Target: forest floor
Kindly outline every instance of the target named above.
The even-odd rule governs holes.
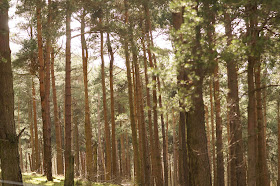
[[[47,181],[47,177],[40,174],[30,173],[24,173],[23,176],[24,186],[45,186],[63,186],[64,184],[64,177],[62,176],[55,176],[53,177],[53,181]],[[118,186],[118,185],[107,183],[90,183],[85,180],[79,179],[75,179],[75,185],[78,186],[84,186],[82,185],[91,186]]]

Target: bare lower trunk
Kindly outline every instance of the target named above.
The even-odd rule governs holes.
[[[65,149],[64,153],[65,161],[65,180],[64,185],[66,186],[70,186],[74,185],[74,158],[71,152],[71,144],[72,138],[71,133],[72,127],[71,123],[72,123],[71,119],[72,111],[71,107],[72,103],[71,88],[71,30],[70,26],[71,18],[70,1],[67,1],[66,20],[66,55],[65,76],[65,117],[64,115],[65,121]]]
[[[19,136],[16,135],[16,130],[14,118],[14,103],[13,80],[11,64],[11,56],[9,44],[9,38],[8,15],[8,1],[4,0],[0,0],[0,7],[5,7],[0,9],[0,57],[0,83],[1,87],[0,92],[0,148],[1,172],[1,179],[7,181],[12,181],[22,183],[22,177],[20,168],[20,164],[18,148],[18,142]],[[1,185],[6,186],[11,185],[4,183]]]
[[[33,102],[34,124],[34,130],[35,152],[35,164],[34,168],[37,173],[39,173],[41,164],[40,160],[39,145],[38,129],[37,122],[37,113],[36,102],[36,98],[34,81],[32,78],[32,92]]]

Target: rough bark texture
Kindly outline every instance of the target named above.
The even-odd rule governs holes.
[[[70,186],[74,185],[74,157],[72,156],[71,149],[71,140],[72,142],[71,129],[72,128],[71,121],[72,110],[71,107],[72,102],[71,93],[71,30],[70,26],[71,18],[70,1],[68,0],[66,6],[67,6],[66,13],[66,52],[65,50],[66,55],[65,76],[65,114],[64,119],[65,117],[65,149],[64,153],[65,161],[65,180],[64,185],[66,186]]]
[[[52,175],[52,161],[51,140],[51,129],[50,108],[50,62],[51,42],[50,30],[51,26],[51,0],[48,0],[48,6],[47,27],[47,31],[46,44],[45,63],[44,62],[45,68],[45,84],[44,82],[45,90],[45,124],[43,121],[43,129],[44,149],[44,171],[48,181],[52,181],[53,180]]]
[[[8,1],[4,0],[0,0],[0,84],[2,88],[0,90],[0,149],[1,171],[1,179],[7,181],[22,182],[22,177],[20,168],[20,164],[18,148],[18,142],[19,136],[17,136],[14,118],[14,101],[13,80],[11,64],[11,53],[9,45],[9,37],[8,16],[8,12],[9,6]],[[3,186],[9,185],[11,184],[6,183],[2,183]]]
[[[188,163],[189,167],[190,183],[192,185],[211,185],[211,177],[209,160],[207,146],[207,142],[205,126],[205,115],[203,97],[203,90],[204,68],[201,57],[196,51],[201,50],[200,39],[201,41],[201,29],[199,25],[194,28],[195,30],[196,36],[194,41],[194,45],[192,49],[192,53],[195,57],[195,61],[194,61],[190,70],[199,78],[193,78],[193,85],[194,89],[191,93],[192,106],[186,116],[187,124],[187,140],[189,161]]]
[[[57,97],[56,92],[55,78],[54,67],[54,51],[52,47],[51,58],[51,71],[52,85],[53,101],[54,113],[55,131],[56,141],[57,165],[57,174],[59,175],[63,175],[64,171],[63,160],[62,143],[61,134],[61,130],[59,118],[58,113]]]
[[[84,33],[85,31],[85,11],[84,9],[82,14],[81,21],[81,37],[82,51],[83,71],[84,84],[85,102],[85,128],[86,148],[86,168],[87,172],[86,176],[88,180],[93,181],[95,181],[95,174],[93,167],[93,157],[92,138],[92,131],[90,121],[90,111],[89,104],[88,85],[88,58],[88,52]]]

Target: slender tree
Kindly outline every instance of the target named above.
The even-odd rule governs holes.
[[[135,169],[136,183],[140,185],[141,185],[142,182],[141,177],[140,165],[139,152],[137,136],[136,125],[134,108],[133,99],[133,93],[132,89],[133,89],[131,73],[131,69],[129,57],[128,42],[127,38],[125,38],[124,41],[125,58],[127,71],[128,92],[129,98],[129,104],[130,118],[132,134],[132,143],[133,147],[134,159],[135,165],[134,163]],[[124,1],[125,11],[125,24],[128,25],[128,5],[127,0]]]
[[[52,47],[51,56],[51,69],[52,87],[53,102],[54,112],[54,116],[55,128],[56,144],[56,148],[57,158],[56,156],[57,162],[57,174],[61,175],[64,173],[63,162],[62,144],[61,133],[61,129],[60,125],[58,109],[57,100],[56,87],[55,80],[54,65],[55,57],[54,53],[54,49]]]
[[[114,56],[111,44],[110,37],[109,33],[107,33],[107,38],[108,52],[110,56],[110,65],[109,69],[110,73],[110,89],[111,107],[111,115],[112,133],[112,175],[113,179],[116,179],[117,173],[117,159],[116,140],[116,130],[115,119],[115,115],[114,92],[114,81],[113,77],[114,61]]]
[[[106,150],[106,160],[105,162],[106,166],[105,178],[106,180],[110,180],[111,178],[111,170],[112,172],[111,163],[111,146],[110,133],[110,129],[107,116],[107,105],[106,94],[105,75],[105,70],[104,51],[104,43],[103,32],[102,28],[100,32],[101,40],[101,46],[100,50],[101,56],[101,66],[102,82],[103,100],[103,107],[104,117],[105,129],[104,134],[105,132]],[[102,18],[99,18],[99,22],[102,27]]]
[[[81,39],[82,51],[83,71],[84,82],[85,102],[85,127],[86,147],[86,157],[87,177],[90,181],[94,181],[95,177],[93,167],[93,160],[92,135],[92,131],[90,121],[90,111],[89,104],[88,85],[88,51],[84,33],[85,31],[85,19],[86,13],[84,9],[83,8],[81,19]]]
[[[65,180],[64,185],[66,186],[70,186],[74,185],[74,157],[72,156],[71,149],[71,137],[72,139],[71,132],[71,127],[72,129],[71,120],[72,111],[71,106],[72,102],[71,89],[71,29],[70,25],[71,19],[71,0],[67,0],[66,5],[67,6],[66,11],[66,48],[65,55],[66,53],[65,78],[65,117],[64,115],[65,121],[65,149],[64,153],[65,161]]]

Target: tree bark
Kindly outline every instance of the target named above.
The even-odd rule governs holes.
[[[86,168],[87,172],[86,176],[88,180],[92,181],[96,181],[95,176],[96,172],[95,174],[93,167],[93,156],[92,137],[92,131],[90,121],[90,111],[89,104],[88,85],[88,51],[84,33],[85,31],[85,16],[86,14],[84,8],[83,10],[81,20],[81,37],[82,51],[83,71],[84,84],[85,100],[85,127],[86,147]]]
[[[185,95],[187,87],[186,87],[185,83],[181,83],[187,81],[187,71],[184,63],[180,61],[177,67],[178,75],[177,74],[178,93],[180,96],[179,105],[180,109],[179,118],[179,132],[178,136],[179,140],[178,165],[178,172],[179,184],[182,185],[189,185],[189,177],[187,159],[183,157],[187,157],[186,140],[186,115],[185,106],[183,103],[185,100]],[[174,26],[175,31],[179,31],[183,22],[183,6],[180,11],[172,14],[173,28]],[[179,44],[180,43],[181,44],[182,35],[179,35],[179,38],[175,38],[174,42]],[[178,48],[176,52],[181,49]]]
[[[189,165],[190,181],[191,185],[211,185],[211,177],[209,160],[207,146],[207,140],[205,128],[205,116],[203,96],[203,90],[204,68],[201,56],[197,51],[201,50],[201,29],[199,24],[195,28],[195,34],[194,45],[192,48],[192,53],[195,57],[196,60],[189,71],[192,72],[198,77],[193,79],[193,84],[194,89],[191,93],[192,106],[186,116],[187,124],[187,140],[189,161],[188,164]],[[199,13],[196,7],[197,14]]]
[[[51,58],[51,71],[52,85],[53,101],[54,111],[55,129],[56,143],[57,161],[57,174],[59,175],[63,175],[64,171],[63,160],[62,143],[62,139],[60,123],[58,113],[57,97],[56,92],[55,78],[54,69],[54,61],[55,57],[54,54],[54,50],[52,47]]]
[[[215,103],[216,123],[216,135],[217,141],[216,139],[217,153],[217,186],[221,186],[225,185],[224,176],[224,164],[223,149],[222,130],[222,119],[221,115],[220,94],[219,75],[219,70],[218,63],[217,63],[214,70],[214,97]]]
[[[153,129],[152,119],[151,102],[151,98],[149,85],[148,68],[147,61],[147,57],[146,53],[147,53],[145,41],[145,31],[144,26],[142,32],[141,43],[143,48],[143,52],[144,60],[143,58],[144,66],[145,81],[146,95],[146,105],[148,108],[148,125],[149,133],[150,151],[151,169],[151,173],[150,184],[153,185],[154,183],[154,174],[155,176],[154,169],[156,165],[155,166],[154,154],[154,150]]]
[[[14,118],[14,101],[13,80],[11,64],[11,53],[9,43],[9,38],[8,15],[9,4],[7,0],[0,0],[0,31],[1,29],[0,36],[0,82],[1,86],[0,93],[0,148],[1,172],[1,179],[7,181],[22,182],[22,177],[20,168],[20,164],[18,148],[18,142],[19,136],[17,136]],[[2,183],[3,186],[7,186],[11,184],[6,183]]]
[[[33,121],[32,106],[32,101],[31,99],[28,105],[29,109],[28,110],[29,114],[30,130],[30,143],[31,147],[32,151],[31,149],[30,165],[30,171],[32,172],[34,171],[35,163],[35,150],[34,135],[34,125]]]
[[[71,143],[72,139],[71,132],[72,128],[71,121],[72,110],[71,108],[72,104],[71,87],[71,30],[70,26],[71,18],[71,9],[70,11],[71,5],[70,6],[71,1],[69,0],[66,3],[67,8],[66,9],[66,49],[65,53],[66,55],[65,76],[65,117],[64,115],[65,121],[65,149],[64,153],[65,161],[65,180],[64,185],[67,186],[73,186],[74,184],[74,158],[71,152]]]
[[[132,87],[133,89],[131,74],[131,69],[129,57],[128,43],[127,38],[124,38],[124,43],[125,57],[127,72],[128,89],[129,103],[130,118],[132,134],[132,141],[134,157],[135,167],[136,184],[137,184],[141,185],[143,180],[141,180],[140,162],[139,155],[139,151],[137,137],[137,133],[135,117],[133,99],[133,94]],[[128,5],[127,0],[124,1],[125,11],[125,23],[127,26],[128,22]]]
[[[161,186],[164,184],[162,173],[162,167],[160,151],[159,137],[158,130],[158,119],[157,106],[158,102],[156,86],[157,79],[155,74],[152,75],[153,86],[152,90],[153,98],[152,96],[153,102],[152,108],[153,110],[153,136],[154,145],[153,143],[154,153],[154,159],[153,157],[154,163],[154,168],[153,166],[156,185]],[[153,59],[151,49],[152,46],[151,39],[152,36],[150,35],[151,21],[149,10],[148,3],[149,2],[145,1],[143,3],[145,14],[145,22],[146,26],[145,29],[147,45],[148,58],[149,62],[149,66],[152,68],[156,68],[154,62],[153,64]]]
[[[44,68],[45,74],[44,84],[45,88],[45,124],[43,121],[43,129],[44,149],[44,168],[46,176],[48,181],[52,181],[53,180],[52,175],[52,161],[51,140],[51,130],[50,109],[50,62],[51,42],[50,34],[51,22],[51,0],[48,0],[48,10],[47,27],[46,31],[48,32],[46,39],[46,56],[44,66],[45,64],[45,70]]]
[[[238,91],[237,67],[237,62],[231,58],[227,58],[226,61],[227,65],[228,83],[229,92],[228,95],[229,114],[230,136],[230,154],[229,158],[230,164],[230,184],[233,186],[238,185],[246,185],[246,180],[245,163],[243,157],[243,147],[242,132],[242,128],[240,118],[239,100]],[[227,37],[227,46],[230,47],[232,39],[232,34],[231,19],[228,14],[225,14],[225,25]]]
[[[40,171],[41,162],[40,161],[39,144],[38,130],[37,121],[37,114],[36,101],[36,97],[35,86],[33,78],[32,79],[32,89],[33,105],[34,121],[34,130],[35,152],[35,165],[34,167],[36,172],[39,173]]]
[[[74,142],[74,147],[75,151],[74,160],[75,164],[74,171],[75,169],[75,174],[78,178],[80,175],[80,165],[79,158],[80,160],[79,156],[80,152],[79,135],[79,131],[78,126],[79,125],[77,115],[75,115],[73,119],[74,125],[74,137],[73,135],[74,139],[73,138]]]
[[[178,163],[178,158],[177,160],[178,154],[178,145],[176,129],[176,121],[174,108],[172,108],[172,120],[173,136],[173,162],[174,166],[173,171],[173,185],[176,186],[178,181],[178,169],[177,171]]]
[[[258,177],[257,183],[259,186],[264,185],[268,185],[270,184],[266,158],[266,154],[264,130],[263,111],[262,105],[261,86],[261,64],[260,59],[259,59],[256,64],[255,69],[255,74],[256,94],[256,99],[257,105],[256,103],[257,109],[257,127],[258,131],[257,135],[258,149],[258,155],[257,159],[258,159],[257,163]]]
[[[97,110],[98,114],[97,112],[98,128],[98,164],[99,170],[98,168],[99,181],[104,181],[104,159],[101,137],[101,130],[100,113],[100,95],[98,92],[98,101]]]
[[[110,127],[108,122],[107,113],[107,105],[106,94],[105,75],[105,70],[104,54],[103,43],[104,45],[103,36],[103,32],[101,29],[100,33],[101,37],[101,66],[102,82],[103,100],[103,107],[104,119],[105,129],[104,134],[105,132],[106,150],[106,162],[105,160],[106,167],[105,178],[107,181],[111,180],[111,173],[112,169],[111,164],[111,148],[110,131]],[[100,17],[99,22],[101,26],[102,24],[102,20]]]
[[[209,85],[210,93],[210,106],[211,112],[210,110],[211,125],[212,141],[212,153],[213,171],[213,185],[216,186],[217,180],[216,158],[216,145],[215,147],[216,142],[215,135],[214,118],[214,112],[213,95],[213,77],[211,74],[210,81],[210,87]]]
[[[111,44],[110,37],[109,33],[107,33],[107,38],[108,50],[110,57],[110,69],[109,67],[110,75],[110,89],[111,107],[111,115],[112,133],[112,177],[113,179],[117,179],[117,153],[116,146],[115,121],[115,116],[114,91],[113,85],[114,85],[113,73],[114,65],[114,56]]]

